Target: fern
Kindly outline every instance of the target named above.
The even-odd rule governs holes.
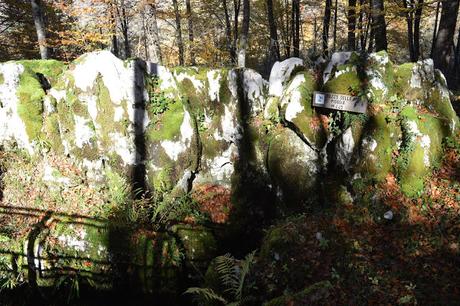
[[[216,269],[220,277],[220,279],[225,288],[225,292],[235,296],[240,286],[239,283],[239,275],[235,260],[230,254],[226,254],[216,258]]]
[[[200,301],[205,303],[207,302],[218,301],[223,303],[227,306],[238,306],[243,305],[245,298],[243,297],[243,293],[245,286],[245,280],[255,262],[255,251],[247,255],[244,260],[235,260],[230,254],[226,254],[215,259],[216,266],[216,270],[219,275],[219,279],[225,289],[224,292],[234,300],[228,303],[221,295],[217,294],[210,288],[189,288],[185,293],[193,294],[198,296],[202,299]]]
[[[244,284],[246,277],[249,273],[252,266],[255,262],[255,251],[253,251],[245,257],[245,258],[241,263],[241,270],[239,280],[239,286],[236,292],[236,298],[239,302],[242,299],[243,293]]]
[[[227,301],[221,296],[216,293],[211,289],[209,288],[205,288],[191,287],[185,291],[185,294],[191,294],[196,296],[199,301],[199,302],[203,303],[216,302],[220,302],[224,304],[224,305],[228,305]]]

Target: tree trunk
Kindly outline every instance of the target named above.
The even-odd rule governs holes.
[[[420,27],[422,15],[423,12],[424,0],[418,0],[418,3],[415,11],[414,26],[414,52],[415,60],[418,61],[420,57],[420,51],[421,53],[420,46]]]
[[[233,63],[236,64],[237,64],[237,55],[236,53],[238,40],[239,34],[239,19],[241,4],[241,0],[234,0],[234,30],[233,35],[234,33],[233,46],[234,54]]]
[[[246,67],[246,53],[248,45],[249,23],[250,25],[250,0],[243,0],[243,22],[242,29],[239,41],[238,60],[238,67],[242,68]]]
[[[273,1],[271,0],[266,0],[267,10],[268,21],[269,25],[270,37],[270,45],[269,49],[270,55],[270,62],[272,63],[280,60],[280,54],[278,38],[276,21],[274,17],[273,6]]]
[[[416,62],[417,61],[415,55],[414,43],[413,22],[413,0],[409,0],[411,1],[411,5],[409,7],[407,0],[403,0],[402,2],[404,11],[405,13],[407,25],[408,41],[409,50],[410,58],[412,62]]]
[[[333,52],[337,51],[336,50],[337,44],[337,20],[338,4],[338,0],[335,0],[334,11],[334,24],[333,41]]]
[[[347,13],[348,21],[348,50],[351,51],[357,50],[356,49],[356,0],[349,0],[348,3],[348,15]]]
[[[457,44],[455,54],[455,84],[454,89],[458,90],[459,88],[460,90],[460,27],[458,31]]]
[[[363,8],[364,4],[364,0],[360,0],[360,6],[359,17],[358,26],[360,42],[360,50],[365,50],[366,43],[365,39],[364,26],[364,12]]]
[[[285,57],[287,58],[291,56],[291,38],[292,36],[290,30],[290,25],[289,10],[290,12],[289,5],[289,1],[287,0],[284,1],[285,6],[284,8],[286,20],[285,21],[285,31],[284,35],[285,39],[284,46],[285,44]]]
[[[173,4],[175,13],[176,31],[176,37],[178,46],[179,56],[179,65],[183,66],[185,62],[184,59],[184,49],[182,36],[181,23],[181,19],[177,0],[173,0]]]
[[[315,14],[314,19],[314,38],[313,49],[313,53],[316,57],[317,53],[317,42],[318,30],[317,21],[317,17]]]
[[[386,26],[385,17],[384,4],[384,0],[372,0],[372,26],[374,37],[379,37],[375,42],[375,48],[377,52],[383,50],[387,50],[387,41]]]
[[[44,22],[44,18],[43,14],[42,5],[40,0],[31,0],[32,12],[33,17],[36,30],[40,52],[41,58],[44,59],[48,59],[49,55],[49,52],[46,41],[46,30]]]
[[[149,61],[149,57],[148,42],[147,29],[145,19],[145,9],[146,7],[144,6],[141,11],[142,28],[143,32],[143,39],[144,53],[144,57],[146,61]]]
[[[368,39],[369,43],[368,48],[368,53],[370,53],[374,52],[374,45],[375,31],[374,27],[371,26],[370,28],[369,39],[367,33],[366,34],[366,42]],[[369,21],[369,23],[372,23],[372,17]],[[369,28],[369,26],[368,26],[366,31],[367,32]]]
[[[294,54],[295,58],[300,56],[300,0],[293,0],[292,6],[292,10],[293,14],[292,19],[293,49]]]
[[[155,56],[157,63],[161,64],[163,60],[162,59],[162,55],[160,41],[160,34],[157,21],[157,15],[156,4],[152,3],[154,4],[150,4],[150,8],[152,13],[153,20],[151,25],[152,27],[153,44],[154,48]]]
[[[331,10],[332,0],[326,0],[325,10],[323,22],[323,30],[322,37],[323,51],[324,55],[328,56],[328,50],[329,34],[329,30],[331,15]]]
[[[120,55],[119,52],[117,34],[117,24],[115,10],[113,3],[108,4],[110,5],[109,10],[110,8],[110,18],[112,34],[112,53],[117,57],[121,56]]]
[[[459,0],[445,0],[442,4],[441,18],[440,20],[438,33],[436,39],[433,57],[435,68],[440,69],[445,75],[450,87],[455,87],[455,65],[454,52],[455,54],[454,45],[454,36],[456,27],[457,17],[459,9]]]
[[[232,31],[231,26],[230,17],[227,4],[227,0],[223,0],[223,5],[225,17],[226,33],[226,38],[227,48],[230,54],[231,59],[234,64],[236,56],[235,52],[235,49],[233,48],[232,37]]]
[[[433,58],[433,53],[434,51],[437,34],[438,28],[439,15],[441,2],[438,1],[437,4],[435,20],[435,23],[433,33],[432,44],[431,48],[430,57]]]
[[[125,59],[129,58],[131,55],[129,40],[128,31],[129,33],[129,28],[128,17],[126,13],[126,9],[124,1],[122,1],[121,0],[120,7],[117,6],[117,14],[120,20],[120,23],[123,37],[124,49],[124,55]],[[121,6],[121,11],[120,13],[120,8]]]
[[[186,0],[186,7],[188,22],[189,40],[190,56],[191,64],[192,66],[196,65],[196,62],[194,48],[194,38],[193,23],[193,19],[191,5],[190,0]]]

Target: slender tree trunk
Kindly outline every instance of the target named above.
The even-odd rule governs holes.
[[[329,34],[329,30],[331,15],[331,10],[332,0],[326,0],[325,10],[323,22],[323,30],[322,37],[323,51],[324,55],[328,56],[328,50]]]
[[[248,44],[249,25],[250,23],[250,0],[243,0],[243,22],[241,34],[239,39],[238,62],[238,67],[242,68],[246,67],[246,55]]]
[[[239,19],[241,4],[241,0],[234,0],[234,28],[233,35],[234,33],[233,46],[234,54],[233,63],[236,64],[237,64],[237,55],[236,53],[238,40],[239,34]]]
[[[143,7],[143,8],[141,11],[142,28],[143,32],[143,38],[144,56],[146,61],[147,61],[151,60],[149,59],[148,40],[147,29],[145,19],[145,8],[147,7]]]
[[[190,0],[186,0],[186,6],[188,22],[189,40],[190,56],[191,64],[192,66],[196,65],[196,62],[194,48],[194,38],[193,23],[193,19],[191,5]]]
[[[360,50],[365,50],[366,43],[365,39],[364,26],[364,8],[363,10],[364,4],[364,0],[360,0],[359,23],[358,21],[358,25],[360,42]]]
[[[455,54],[454,45],[454,40],[453,42],[456,27],[458,11],[459,11],[459,0],[445,0],[442,4],[441,18],[440,20],[438,33],[436,39],[433,57],[435,68],[440,69],[445,75],[450,87],[455,87],[455,65],[454,52]]]
[[[40,53],[42,59],[48,59],[49,55],[49,51],[47,46],[46,37],[46,29],[44,21],[44,17],[42,7],[41,0],[31,0],[32,12],[33,17],[37,35]]]
[[[225,17],[226,33],[226,38],[227,48],[229,52],[231,59],[231,60],[234,64],[236,58],[235,49],[233,48],[232,37],[232,31],[231,26],[230,17],[228,9],[227,0],[223,0],[223,5]]]
[[[293,16],[292,17],[292,24],[293,44],[293,48],[295,58],[300,56],[300,0],[293,0],[292,7]]]
[[[183,66],[185,64],[184,57],[184,49],[182,36],[181,23],[181,18],[180,14],[177,0],[173,0],[174,12],[175,12],[176,32],[176,37],[178,46],[179,56],[179,65]]]
[[[351,51],[357,50],[356,49],[356,0],[349,0],[348,3],[348,15],[347,13],[348,21],[348,50]]]
[[[337,47],[337,22],[338,4],[338,0],[335,0],[334,11],[334,24],[333,41],[333,52],[335,52]]]
[[[372,0],[372,26],[374,37],[379,37],[375,42],[375,48],[377,52],[383,50],[387,50],[387,41],[386,24],[385,19],[384,0]]]
[[[289,17],[289,2],[288,0],[284,0],[284,11],[286,12],[285,17],[286,15],[286,29],[284,37],[285,36],[286,37],[284,45],[285,47],[285,55],[286,57],[290,57],[291,55],[291,40],[292,36],[290,32],[290,25],[291,21]]]
[[[129,22],[128,17],[126,12],[126,8],[124,0],[122,0],[120,3],[121,10],[121,14],[119,9],[117,6],[118,13],[119,19],[120,17],[120,22],[123,36],[124,48],[124,54],[125,58],[129,58],[131,55],[130,45],[128,33],[129,33]]]
[[[414,46],[413,19],[413,8],[412,3],[413,5],[413,0],[409,0],[411,1],[411,3],[409,7],[408,4],[407,0],[403,0],[402,3],[406,18],[407,28],[408,38],[408,42],[410,58],[412,62],[416,62],[417,60],[416,59]]]
[[[273,6],[273,1],[271,0],[266,0],[267,10],[268,21],[269,25],[270,37],[270,45],[269,49],[270,55],[269,54],[271,63],[275,62],[280,60],[280,54],[278,38],[276,21],[274,17]]]
[[[121,56],[120,55],[118,46],[117,31],[117,24],[115,12],[115,7],[114,9],[113,3],[110,3],[110,8],[109,6],[110,12],[110,19],[112,34],[112,53],[117,57]]]
[[[314,41],[313,45],[314,55],[318,54],[317,53],[317,42],[318,30],[317,21],[317,17],[315,14],[314,19]]]
[[[439,1],[438,0],[437,4],[435,20],[434,28],[433,33],[432,44],[431,48],[430,57],[433,58],[433,54],[435,46],[436,39],[438,30],[438,25],[440,8],[441,2]]]
[[[458,90],[460,87],[460,27],[458,31],[457,44],[455,54],[455,84],[454,89]]]
[[[419,60],[421,51],[420,46],[420,27],[423,10],[424,2],[424,0],[418,0],[418,2],[417,6],[415,10],[414,27],[414,52],[415,60],[417,61]]]
[[[160,41],[160,34],[157,21],[157,13],[156,4],[155,3],[151,4],[150,3],[150,8],[152,15],[152,19],[153,19],[151,24],[152,28],[153,44],[155,55],[155,59],[158,64],[160,64],[163,62]]]
[[[374,27],[370,27],[369,40],[366,32],[366,40],[370,41],[369,42],[368,49],[368,53],[370,53],[374,52],[374,45],[375,31]],[[371,17],[370,21],[369,19],[369,24],[373,22]],[[366,31],[368,31],[369,30],[369,26],[368,26]]]

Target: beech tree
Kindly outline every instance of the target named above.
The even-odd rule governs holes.
[[[46,40],[46,29],[45,25],[44,20],[42,5],[40,0],[30,0],[31,5],[32,9],[32,14],[33,18],[38,39],[39,49],[40,47],[40,54],[42,59],[48,59],[49,56],[49,52]]]
[[[384,0],[372,0],[372,28],[371,41],[375,41],[375,48],[377,52],[388,49],[387,36],[384,4]],[[370,47],[370,51],[372,51],[372,47]],[[375,39],[376,36],[379,39]]]
[[[300,18],[301,20],[300,11],[300,0],[293,0],[292,3],[292,24],[291,28],[292,32],[293,52],[295,57],[299,57],[300,55],[300,25],[301,23]]]
[[[322,36],[323,50],[323,54],[328,55],[329,34],[330,21],[331,17],[331,12],[332,0],[326,0],[325,7],[325,9],[323,21],[323,32]]]
[[[280,54],[277,29],[276,21],[274,15],[273,4],[273,0],[266,0],[267,12],[268,21],[270,34],[270,42],[269,49],[270,55],[269,55],[271,63],[280,60]]]
[[[246,67],[246,54],[248,46],[248,40],[250,21],[250,0],[243,0],[243,22],[242,27],[241,34],[239,38],[238,49],[238,67]]]
[[[410,0],[409,2],[406,0],[402,0],[403,8],[404,9],[407,22],[407,27],[409,50],[411,61],[415,62],[419,59],[420,53],[420,26],[423,7],[423,0],[418,0],[416,3],[415,0]]]
[[[347,40],[348,44],[347,46],[350,51],[356,50],[356,0],[349,0],[348,3],[347,17],[348,21],[348,33]]]
[[[181,23],[181,18],[178,4],[177,0],[173,0],[174,11],[175,13],[176,33],[176,38],[178,47],[179,59],[179,65],[183,65],[185,64],[184,55],[184,48],[182,36]]]
[[[450,86],[455,87],[459,86],[455,82],[455,61],[455,53],[454,38],[456,27],[459,8],[459,0],[444,0],[442,4],[441,16],[440,20],[439,27],[434,46],[433,57],[435,67],[441,70],[444,74]]]
[[[189,49],[190,61],[191,65],[196,65],[196,62],[194,48],[193,43],[194,45],[194,38],[193,21],[192,10],[190,0],[186,0],[186,7],[188,23],[189,41]]]

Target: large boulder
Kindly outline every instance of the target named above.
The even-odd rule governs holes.
[[[235,210],[254,230],[257,226],[250,218],[259,217],[267,207],[286,213],[321,207],[330,198],[326,186],[329,179],[354,197],[361,196],[362,186],[377,184],[392,175],[406,196],[414,197],[425,191],[425,180],[441,163],[444,140],[458,138],[459,120],[452,107],[445,79],[430,60],[396,66],[383,51],[365,56],[355,53],[335,53],[322,71],[308,69],[299,58],[275,63],[268,82],[251,69],[168,68],[138,60],[121,61],[106,50],[84,55],[67,66],[56,61],[19,61],[0,64],[0,138],[3,203],[16,208],[27,202],[25,208],[42,213],[51,210],[68,215],[79,213],[91,218],[112,219],[122,213],[135,224],[142,212],[150,218],[162,210],[180,211],[174,201],[189,195],[218,223],[227,222]],[[42,264],[88,271],[94,268],[85,261],[88,255],[103,263],[107,259],[107,231],[97,231],[82,225],[68,226],[69,234],[61,233],[64,229],[51,221],[41,225],[47,235],[36,237],[40,244],[14,245],[14,253],[26,252],[27,264],[32,267],[36,257],[56,258],[61,253],[66,258],[73,254],[82,260],[59,261],[45,260]],[[198,224],[189,229],[181,227],[186,221],[181,218],[175,228],[167,228],[168,234],[160,240],[168,245],[181,244],[190,260],[206,261],[215,248],[212,234]],[[357,114],[313,107],[311,102],[314,90],[356,96],[369,102],[366,114]],[[37,225],[35,218],[29,228],[19,227],[7,235],[0,234],[0,242],[7,244],[14,235],[16,241],[24,241]],[[139,241],[153,254],[150,243],[158,238],[141,238],[133,234],[128,240],[134,245]],[[139,199],[137,188],[156,201],[144,205]],[[152,261],[139,253],[132,261]],[[6,217],[12,229],[20,222]],[[189,223],[198,222],[196,216],[187,216]],[[0,259],[10,268],[12,263],[5,257]],[[143,279],[149,278],[151,272],[140,272]],[[197,241],[186,238],[192,234]],[[96,272],[104,272],[102,265]]]

